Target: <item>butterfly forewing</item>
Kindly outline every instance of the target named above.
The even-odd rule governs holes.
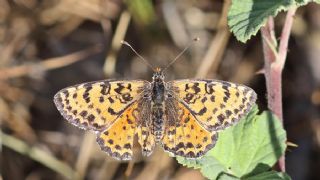
[[[198,123],[210,132],[224,129],[237,122],[251,109],[254,104],[256,100],[256,93],[250,88],[245,86],[223,81],[211,80],[193,80],[188,79],[182,80],[168,82],[168,87],[174,92],[176,99],[184,105],[190,112],[194,116]]]
[[[58,109],[63,116],[70,122],[75,125],[85,129],[90,129],[98,131],[109,127],[124,110],[134,102],[142,91],[146,83],[145,81],[99,81],[93,82],[85,83],[69,87],[62,90],[57,93],[54,98],[54,101]]]

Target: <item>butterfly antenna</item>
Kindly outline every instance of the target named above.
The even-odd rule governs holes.
[[[129,43],[123,40],[121,40],[121,44],[128,46],[142,61],[146,64],[154,71],[155,71],[152,65],[144,58],[132,47]]]
[[[196,42],[200,40],[200,39],[201,38],[197,37],[192,40],[194,41],[189,42],[189,44],[175,57],[174,60],[171,61],[163,70],[163,72],[169,68],[174,62],[180,58],[182,54],[184,54],[185,51],[189,49],[191,45],[192,45]]]

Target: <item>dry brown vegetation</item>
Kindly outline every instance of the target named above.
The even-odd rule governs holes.
[[[69,124],[60,116],[53,103],[53,96],[60,89],[78,83],[108,78],[131,79],[151,79],[152,70],[144,64],[126,47],[121,46],[120,41],[124,39],[132,44],[139,53],[155,66],[165,67],[186,45],[194,36],[202,39],[191,47],[167,72],[167,79],[188,78],[213,78],[246,84],[255,89],[259,96],[258,102],[260,109],[266,109],[265,82],[260,70],[263,65],[261,40],[258,35],[245,44],[239,43],[228,30],[226,16],[230,1],[191,0],[163,1],[134,0],[130,1],[110,0],[0,0],[0,111],[2,152],[1,153],[1,179],[59,179],[63,178],[96,179],[204,179],[199,171],[183,167],[159,148],[149,157],[141,157],[139,147],[135,146],[135,160],[130,162],[119,162],[109,157],[100,150],[92,133],[83,131]],[[289,45],[288,57],[283,75],[284,124],[288,134],[288,141],[298,144],[299,148],[290,148],[287,153],[287,172],[294,179],[314,179],[320,176],[318,169],[320,164],[320,7],[312,3],[305,7],[299,9],[294,19],[293,30]],[[277,18],[276,27],[282,26],[284,15]]]

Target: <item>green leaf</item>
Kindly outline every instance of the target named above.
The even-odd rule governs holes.
[[[313,2],[317,2],[316,3],[320,4],[320,0],[313,0]]]
[[[302,6],[307,4],[311,2],[318,2],[319,4],[320,0],[296,0],[297,6]]]
[[[284,10],[295,4],[293,0],[232,0],[232,4],[228,13],[228,24],[230,28],[231,32],[233,32],[237,39],[242,42],[246,42],[251,36],[256,34],[260,28],[264,25],[267,20],[268,16],[275,16],[279,11]]]
[[[217,177],[223,172],[227,171],[227,169],[219,162],[214,158],[209,156],[210,157],[204,157],[203,161],[202,159],[202,165],[203,163],[201,170],[200,170],[202,174],[206,177],[210,178],[211,177]]]
[[[246,120],[242,121],[236,126],[230,128],[226,131],[220,133],[220,138],[217,143],[217,147],[208,153],[219,161],[224,162],[226,167],[229,167],[235,176],[240,177],[252,171],[259,163],[271,166],[275,164],[275,163],[284,152],[286,145],[286,134],[279,120],[269,112],[264,112],[260,115],[253,116],[255,112],[251,112]]]
[[[261,27],[264,26],[269,16],[275,17],[280,11],[287,10],[291,7],[297,7],[305,5],[309,3],[309,2],[313,2],[320,3],[320,0],[232,0],[232,4],[228,13],[228,23],[231,32],[235,35],[238,40],[242,42],[246,42],[251,36],[256,34]]]
[[[274,171],[269,171],[267,172],[261,173],[257,175],[249,177],[250,178],[245,178],[245,180],[270,180],[268,179],[273,180],[291,180],[291,179],[288,174],[280,172]]]
[[[235,177],[229,174],[227,174],[223,173],[222,175],[221,173],[217,179],[220,180],[240,180],[240,178]]]
[[[178,163],[182,164],[187,167],[197,169],[201,168],[200,169],[202,174],[207,177],[209,178],[212,177],[218,177],[220,173],[228,170],[226,169],[221,164],[221,163],[217,161],[214,157],[209,156],[205,156],[200,159],[196,159],[192,160],[177,156],[176,158],[178,162]]]
[[[216,179],[223,174],[228,174],[237,178],[248,177],[260,174],[270,170],[270,167],[274,165],[279,158],[284,153],[286,146],[286,133],[278,119],[271,113],[266,111],[259,115],[256,105],[247,116],[245,119],[241,120],[238,124],[219,133],[218,141],[215,147],[211,150],[202,158],[195,160],[186,159],[181,157],[177,157],[178,162],[189,167],[200,168],[202,174],[210,179]]]

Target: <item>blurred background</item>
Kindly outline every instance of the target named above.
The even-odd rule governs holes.
[[[178,61],[169,68],[166,75],[167,80],[182,78],[211,78],[246,84],[254,89],[258,94],[258,104],[261,111],[267,108],[264,76],[260,73],[263,67],[263,58],[260,33],[245,44],[238,42],[228,30],[226,18],[230,0],[164,0],[160,1],[140,0],[45,0],[0,0],[0,92],[1,150],[1,179],[21,180],[58,179],[72,178],[71,174],[75,172],[80,179],[205,179],[199,171],[183,167],[159,148],[149,157],[141,157],[139,146],[135,146],[134,151],[136,155],[131,162],[121,162],[114,160],[101,151],[92,133],[81,130],[64,120],[53,104],[53,96],[59,89],[79,83],[110,78],[127,79],[142,79],[151,80],[152,70],[145,64],[127,47],[119,43],[123,39],[127,41],[146,59],[154,66],[165,67],[195,36],[200,38]],[[283,75],[283,91],[284,125],[288,135],[288,141],[297,144],[297,148],[289,147],[286,153],[286,161],[287,171],[293,179],[316,179],[320,177],[320,13],[320,6],[312,3],[299,9],[295,17],[289,45],[289,51]],[[281,32],[285,15],[283,13],[276,17],[276,32]]]

